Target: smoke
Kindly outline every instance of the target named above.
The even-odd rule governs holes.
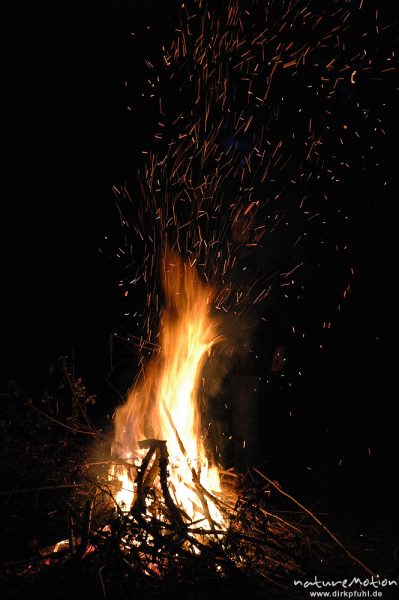
[[[214,346],[211,354],[205,364],[202,373],[204,393],[206,397],[210,399],[218,397],[223,387],[224,382],[228,374],[235,369],[239,365],[242,370],[250,359],[251,343],[256,329],[257,323],[253,315],[236,315],[232,313],[224,313],[219,321],[219,328],[222,334],[220,343]]]

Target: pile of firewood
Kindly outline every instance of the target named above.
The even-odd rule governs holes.
[[[352,568],[370,572],[313,513],[281,489],[280,485],[255,468],[243,477],[232,470],[220,470],[222,492],[211,492],[203,487],[195,470],[186,485],[195,492],[203,518],[192,521],[171,494],[168,448],[163,440],[143,440],[140,445],[146,452],[141,464],[135,468],[135,499],[131,507],[119,506],[116,500],[119,482],[110,477],[112,465],[119,461],[110,456],[112,438],[93,426],[87,407],[94,401],[71,377],[70,371],[65,372],[66,387],[72,396],[72,413],[68,415],[58,396],[46,395],[46,402],[35,403],[31,398],[16,397],[9,405],[11,413],[3,423],[4,434],[1,460],[14,466],[3,482],[11,487],[2,493],[3,512],[27,525],[26,537],[30,536],[39,515],[46,527],[46,520],[53,525],[44,536],[17,557],[4,556],[0,571],[0,581],[10,598],[24,598],[35,590],[44,598],[67,598],[77,589],[87,597],[124,599],[140,589],[141,598],[159,598],[172,589],[175,597],[200,599],[208,595],[209,586],[232,598],[263,597],[267,589],[269,598],[280,592],[285,599],[291,597],[293,577],[326,573],[349,558]],[[224,517],[225,526],[218,525],[212,519],[209,508],[212,502]]]

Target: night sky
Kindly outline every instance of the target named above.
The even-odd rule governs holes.
[[[111,188],[133,179],[142,159],[140,152],[153,138],[155,110],[140,97],[146,81],[145,60],[173,36],[177,6],[171,2],[65,2],[49,0],[38,3],[18,2],[8,3],[5,45],[7,60],[2,80],[7,102],[3,113],[5,129],[3,169],[1,234],[2,324],[1,392],[6,392],[9,380],[15,380],[27,391],[40,389],[49,365],[60,356],[74,354],[76,368],[94,391],[102,395],[100,400],[112,407],[115,399],[104,383],[110,369],[110,336],[115,328],[125,326],[123,315],[126,308],[118,282],[121,275],[111,247],[104,243],[104,236],[118,239],[119,223]],[[349,298],[334,325],[324,353],[303,358],[303,377],[296,387],[303,429],[291,434],[292,454],[303,440],[304,462],[322,463],[326,455],[332,464],[347,455],[352,474],[360,471],[360,479],[374,478],[368,488],[378,486],[390,475],[394,453],[398,411],[396,396],[396,334],[397,312],[394,292],[397,269],[394,219],[397,196],[397,115],[389,111],[383,116],[388,135],[375,141],[375,152],[366,159],[363,180],[349,177],[347,186],[351,250],[356,273]],[[382,88],[391,107],[395,96],[393,83],[390,89],[376,85],[370,105],[376,105]],[[386,23],[395,22],[396,16],[389,2],[377,2]],[[391,34],[387,43],[397,44],[397,35]],[[314,456],[317,443],[322,458]],[[130,357],[126,348],[120,355]],[[123,85],[129,79],[129,92]],[[311,324],[310,314],[303,318]]]

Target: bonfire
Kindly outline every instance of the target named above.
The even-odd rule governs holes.
[[[162,592],[170,579],[182,587],[208,584],[230,586],[245,581],[245,590],[256,582],[262,590],[271,585],[287,591],[293,575],[304,574],[308,562],[320,573],[338,557],[337,549],[361,570],[372,576],[368,567],[355,557],[321,521],[319,517],[282,490],[279,484],[254,467],[244,476],[216,464],[205,435],[201,408],[204,404],[203,367],[214,346],[224,338],[220,325],[212,312],[213,289],[201,282],[194,265],[184,262],[175,254],[166,252],[162,262],[165,308],[162,313],[159,348],[143,366],[124,403],[115,412],[113,437],[95,428],[87,415],[87,405],[94,400],[87,396],[79,379],[76,384],[68,370],[65,377],[71,386],[73,414],[63,422],[31,404],[38,417],[67,433],[67,441],[73,431],[75,446],[77,437],[89,435],[96,440],[94,453],[82,442],[87,458],[81,463],[76,455],[74,470],[64,473],[64,484],[54,486],[54,490],[72,491],[64,499],[68,508],[69,537],[41,550],[38,557],[6,564],[6,573],[32,577],[46,570],[53,575],[66,572],[79,561],[85,569],[94,567],[104,595],[108,598],[111,582],[123,572],[132,586],[141,585],[150,593]],[[287,505],[276,502],[278,497],[291,503],[291,511],[287,512]]]
[[[148,515],[152,512],[152,506],[158,503],[156,497],[147,496],[149,490],[162,490],[168,507],[176,504],[179,508],[175,515],[181,519],[181,525],[204,525],[209,528],[224,527],[225,520],[215,494],[221,493],[219,473],[206,448],[201,423],[200,402],[202,368],[205,360],[220,337],[216,321],[211,316],[212,291],[200,283],[194,267],[183,263],[177,255],[167,254],[163,261],[163,276],[166,307],[161,319],[160,350],[142,370],[141,379],[133,385],[124,404],[116,411],[114,454],[124,461],[111,470],[111,477],[115,477],[121,484],[115,498],[117,505],[124,509],[141,510],[145,507]],[[166,484],[166,476],[168,467],[170,484]]]
[[[352,146],[362,159],[352,178],[364,177],[363,154],[378,130],[385,134],[381,119],[372,120],[368,106],[362,107],[356,88],[393,70],[391,59],[364,49],[376,22],[362,36],[350,27],[350,15],[361,13],[362,5],[297,2],[204,2],[181,3],[181,23],[171,44],[162,46],[159,70],[147,59],[149,89],[142,103],[155,101],[158,111],[156,133],[134,187],[126,184],[113,188],[123,235],[116,255],[125,268],[119,285],[126,298],[136,283],[142,284],[147,300],[140,325],[140,349],[151,344],[151,355],[138,358],[139,373],[115,413],[111,427],[100,429],[89,414],[94,401],[65,358],[61,362],[61,382],[54,393],[47,392],[38,400],[11,388],[8,412],[0,423],[4,434],[3,462],[11,466],[4,498],[16,513],[26,498],[42,499],[46,520],[57,519],[64,535],[47,535],[45,544],[32,539],[31,554],[3,564],[4,582],[43,581],[52,598],[66,597],[76,591],[65,582],[79,580],[79,589],[108,598],[126,598],[139,591],[143,597],[161,597],[169,586],[180,589],[185,599],[199,589],[207,596],[210,584],[232,598],[279,589],[286,600],[294,577],[339,572],[342,562],[370,578],[374,573],[325,526],[323,517],[298,502],[260,467],[241,474],[223,465],[208,436],[203,409],[207,406],[205,365],[220,343],[230,343],[217,312],[240,318],[248,304],[255,311],[271,298],[296,301],[305,295],[308,282],[320,281],[324,263],[335,266],[324,271],[329,295],[333,270],[337,283],[331,302],[339,310],[352,285],[334,272],[356,273],[347,260],[346,243],[334,226],[348,212],[338,197],[347,195],[347,187],[340,184],[351,165],[346,148],[362,135],[359,146]],[[348,86],[353,90],[351,111],[346,105]],[[326,237],[328,219],[334,211],[333,228]],[[299,326],[292,324],[292,333],[299,338]]]

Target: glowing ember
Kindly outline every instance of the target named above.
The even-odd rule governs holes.
[[[201,371],[209,352],[218,339],[217,324],[210,314],[212,291],[200,281],[193,265],[185,264],[174,254],[166,253],[163,262],[163,283],[166,306],[161,318],[160,353],[154,356],[142,371],[140,380],[129,391],[126,402],[116,411],[114,452],[125,464],[114,467],[111,475],[121,481],[121,488],[115,499],[122,509],[129,510],[138,499],[136,479],[142,462],[148,451],[149,443],[153,440],[165,441],[169,457],[169,471],[168,486],[171,497],[193,523],[200,521],[204,527],[223,526],[224,520],[217,506],[209,498],[204,502],[203,494],[198,495],[198,490],[220,492],[219,472],[207,454],[201,434],[201,418],[199,404],[202,388]],[[158,451],[151,457],[148,467],[148,473],[157,473],[151,477],[151,487],[156,490],[161,488],[160,474],[157,468],[160,456]],[[150,514],[153,510],[154,498],[147,496],[145,500],[146,511]],[[142,440],[150,440],[143,448]]]

